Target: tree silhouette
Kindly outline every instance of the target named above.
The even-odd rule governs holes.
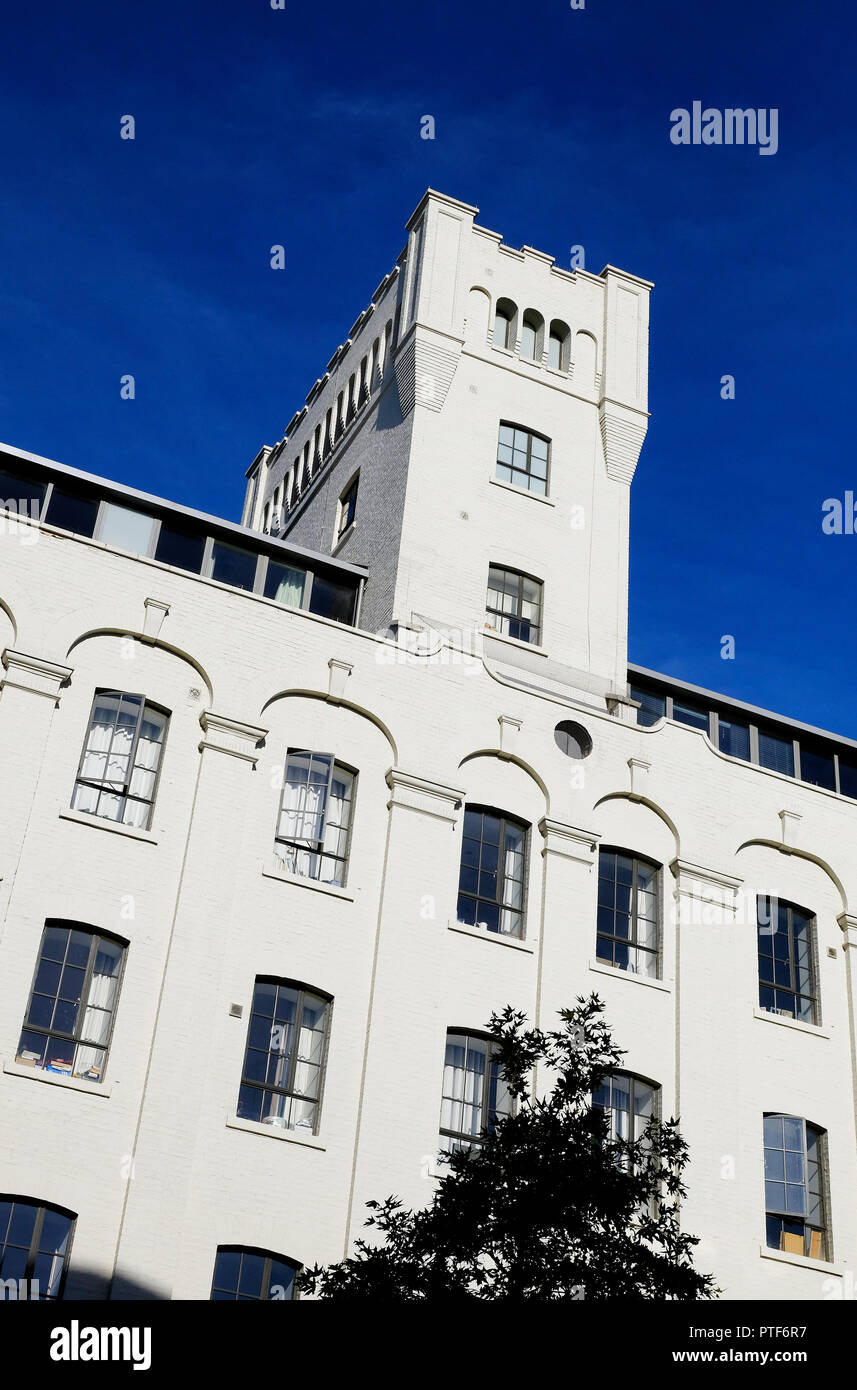
[[[511,1114],[496,1117],[477,1147],[448,1155],[449,1168],[424,1211],[405,1211],[397,1197],[367,1204],[373,1211],[366,1223],[384,1238],[378,1243],[358,1240],[354,1256],[325,1268],[306,1269],[298,1278],[302,1289],[328,1301],[382,1300],[386,1302],[585,1299],[688,1300],[714,1297],[713,1278],[696,1272],[690,1254],[698,1238],[680,1231],[679,1208],[686,1191],[681,1178],[690,1154],[674,1120],[651,1119],[638,1140],[612,1138],[609,1116],[592,1102],[593,1091],[625,1055],[615,1047],[596,994],[560,1012],[562,1027],[554,1032],[525,1028],[526,1016],[508,1006],[488,1024],[513,1102]],[[546,1068],[554,1088],[542,1098],[534,1096],[532,1079],[535,1066]]]

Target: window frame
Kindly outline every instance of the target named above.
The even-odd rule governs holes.
[[[268,1249],[234,1244],[226,1244],[216,1246],[215,1259],[209,1301],[296,1301],[299,1297],[297,1278],[303,1267],[299,1262]],[[238,1288],[233,1299],[213,1299],[218,1258],[221,1253],[230,1254],[249,1255],[263,1258],[262,1287],[268,1292],[265,1298],[238,1297]],[[270,1298],[271,1278],[271,1269],[275,1261],[292,1269],[294,1273],[291,1298],[279,1300]]]
[[[763,1116],[763,1167],[765,1226],[765,1248],[787,1254],[802,1254],[798,1251],[789,1251],[783,1242],[785,1235],[802,1236],[804,1244],[803,1257],[832,1263],[833,1253],[833,1242],[830,1215],[828,1152],[828,1135],[826,1130],[798,1115],[764,1111]],[[793,1120],[801,1124],[803,1144],[802,1152],[803,1170],[804,1216],[768,1207],[768,1183],[783,1183],[784,1187],[797,1184],[788,1180],[785,1153],[798,1152],[767,1145],[765,1137],[765,1122],[769,1119]],[[808,1131],[814,1135],[817,1147],[818,1193],[821,1223],[810,1222],[807,1215],[811,1199]],[[784,1178],[768,1177],[768,1151],[784,1154]],[[776,1245],[770,1244],[769,1221],[780,1221],[780,1242]],[[784,1231],[785,1222],[804,1225],[801,1233]],[[820,1235],[818,1255],[811,1255],[813,1232]]]
[[[148,700],[142,692],[96,687],[91,705],[82,748],[78,761],[70,805],[78,814],[91,816],[97,821],[103,821],[137,830],[150,831],[156,802],[172,716],[170,711],[156,702]],[[93,726],[94,715],[99,699],[106,696],[115,696],[122,700],[127,698],[137,699],[141,702],[132,742],[128,757],[128,779],[123,785],[124,790],[117,794],[123,799],[123,813],[129,799],[139,804],[146,804],[146,799],[138,796],[130,796],[128,791],[135,771],[142,725],[149,709],[165,719],[163,735],[160,745],[160,754],[148,806],[148,815],[143,825],[135,826],[123,819],[116,820],[99,815],[98,811],[85,811],[74,805],[75,794],[79,786],[100,791],[111,790],[108,779],[95,780],[83,777],[82,772],[85,760],[89,753],[88,742]],[[109,756],[112,747],[112,742],[106,751]],[[117,729],[120,725],[113,723],[113,730]]]
[[[513,816],[497,808],[479,803],[465,802],[463,811],[458,883],[456,901],[456,924],[477,931],[483,931],[481,927],[464,922],[457,916],[459,900],[463,897],[478,904],[485,903],[498,908],[498,927],[496,931],[489,927],[484,928],[485,933],[503,940],[513,940],[522,941],[526,939],[527,912],[527,902],[529,883],[529,856],[531,824],[519,817]],[[476,867],[477,877],[481,872],[481,850],[485,842],[482,832],[484,827],[484,817],[489,815],[499,820],[497,887],[497,897],[493,900],[479,892],[473,893],[462,890],[461,885],[462,872],[467,866],[463,863],[466,816],[468,812],[480,815],[483,819],[480,829],[480,862]],[[520,831],[522,848],[521,911],[504,906],[503,895],[507,879],[503,851],[507,825]],[[499,925],[503,911],[517,914],[519,920],[519,932],[503,932]]]
[[[663,975],[663,904],[662,899],[663,865],[645,855],[614,845],[599,845],[596,879],[596,963],[621,971],[632,978],[661,980]],[[602,880],[601,868],[602,856],[608,854],[631,860],[631,904],[629,914],[629,938],[602,931],[598,923],[598,909],[608,905],[600,903],[599,885]],[[650,947],[639,943],[637,936],[638,917],[636,895],[636,877],[639,864],[653,871],[653,894],[655,902],[655,947]],[[615,948],[617,944],[626,946],[629,950],[641,951],[654,958],[656,970],[654,975],[646,975],[629,967],[615,964]],[[611,960],[598,955],[599,944],[602,938],[612,943]],[[619,887],[617,862],[616,871],[612,880],[614,889],[612,910],[614,918],[617,911],[615,889]]]
[[[462,1132],[443,1128],[443,1108],[445,1099],[456,1100],[444,1094],[444,1077],[441,1082],[441,1107],[438,1134],[439,1142],[438,1146],[439,1162],[448,1161],[449,1154],[464,1149],[470,1151],[481,1148],[493,1128],[491,1118],[498,1120],[514,1113],[513,1098],[509,1097],[509,1110],[488,1113],[488,1105],[491,1089],[498,1066],[499,1052],[496,1042],[489,1034],[474,1029],[452,1027],[445,1030],[443,1072],[447,1067],[447,1052],[452,1038],[463,1038],[465,1047],[464,1074],[467,1075],[467,1060],[472,1042],[487,1044],[488,1048],[483,1054],[486,1058],[479,1103],[480,1118],[488,1118],[477,1136],[469,1135]],[[496,1077],[498,1084],[503,1081],[501,1068]],[[443,1145],[444,1138],[453,1142]],[[470,1104],[462,1099],[461,1105]]]
[[[515,641],[539,650],[543,647],[544,629],[544,582],[534,575],[502,565],[489,562],[489,573],[486,587],[485,610],[486,616],[484,626],[489,635],[495,635],[501,639]],[[492,570],[500,571],[502,574],[512,576],[517,580],[517,605],[516,612],[512,614],[489,607],[488,599],[490,594]],[[528,580],[538,586],[539,597],[538,614],[538,623],[534,625],[529,619],[524,618],[522,611],[523,601],[523,580]],[[497,623],[489,623],[488,618],[530,624],[531,633],[535,628],[536,639],[517,637],[506,631]]]
[[[340,495],[337,505],[336,532],[334,544],[338,545],[344,538],[356,521],[357,500],[359,489],[360,474],[358,470],[352,477]],[[350,515],[348,510],[350,506]]]
[[[510,420],[502,419],[499,421],[497,443],[495,453],[495,480],[537,496],[546,498],[550,497],[551,469],[551,439],[540,432]],[[526,453],[526,467],[522,469],[511,463],[499,460],[499,451],[501,444],[500,431],[505,428],[525,434],[527,438]],[[532,444],[533,439],[538,439],[546,445],[545,476],[544,481],[533,473],[531,467],[533,457]],[[502,467],[513,473],[513,480],[509,480],[499,477],[498,470]],[[544,493],[530,486],[531,481],[544,482]],[[516,474],[525,481],[521,482],[514,481]],[[513,440],[512,449],[514,459],[515,447]]]
[[[70,1258],[78,1217],[77,1213],[56,1203],[38,1201],[24,1195],[2,1192],[0,1196],[0,1203],[7,1202],[14,1206],[24,1206],[36,1210],[36,1217],[27,1256],[27,1261],[24,1274],[16,1278],[26,1281],[29,1287],[33,1283],[36,1259],[40,1253],[38,1246],[44,1225],[45,1214],[51,1212],[69,1220],[69,1227],[59,1284],[55,1296],[44,1296],[40,1289],[38,1299],[30,1300],[28,1287],[28,1301],[58,1302],[63,1300],[69,1270]],[[6,1250],[5,1239],[0,1252],[0,1279],[5,1278],[2,1272],[2,1256]]]
[[[759,994],[759,1008],[773,1016],[791,1017],[794,1021],[820,1026],[821,1018],[817,941],[817,919],[815,914],[797,904],[764,894],[757,894],[757,975]],[[763,982],[762,975],[761,943],[763,934],[760,929],[762,925],[761,911],[763,903],[770,909],[772,903],[776,903],[778,909],[785,909],[787,914],[786,937],[788,947],[789,985],[779,985],[775,981]],[[796,966],[794,920],[795,912],[807,921],[810,993],[796,989]],[[792,996],[796,1010],[800,999],[808,999],[811,1006],[811,1017],[807,1019],[796,1012],[787,1013],[776,1007],[769,1007],[762,1002],[762,992],[766,988],[776,997],[779,992]],[[776,933],[765,933],[772,942]],[[772,949],[771,958],[775,968],[776,957]],[[779,920],[776,927],[779,932]]]
[[[46,1050],[50,1041],[55,1039],[69,1044],[73,1051],[72,1069],[68,1074],[68,1080],[85,1080],[94,1085],[103,1085],[110,1061],[110,1053],[124,978],[130,941],[115,933],[89,924],[68,919],[47,918],[44,923],[15,1055],[17,1062],[24,1033],[36,1034],[47,1039]],[[62,929],[87,935],[91,938],[80,996],[76,1005],[78,1013],[75,1033],[28,1023],[28,1016],[35,991],[35,985],[43,959],[43,948],[48,928]],[[108,1034],[103,1042],[87,1041],[82,1031],[87,1009],[94,1006],[89,1004],[89,994],[93,979],[98,943],[103,939],[121,949],[114,1002],[110,1010]],[[98,1080],[76,1075],[73,1062],[79,1047],[103,1049],[103,1066]],[[55,1004],[60,997],[58,992],[53,996]],[[66,967],[65,954],[61,966]]]
[[[357,791],[358,773],[356,769],[337,759],[333,753],[307,748],[289,747],[286,752],[283,774],[283,780],[275,827],[274,846],[275,859],[279,862],[277,845],[291,845],[296,851],[303,850],[316,856],[322,869],[325,859],[342,865],[341,881],[324,880],[319,876],[302,874],[283,865],[284,871],[311,882],[328,883],[334,887],[345,888],[348,882]],[[292,757],[309,757],[311,761],[315,759],[328,759],[329,763],[320,836],[312,842],[318,847],[313,849],[307,845],[280,835],[279,828],[284,809],[283,804],[289,783],[288,776],[289,762]],[[328,827],[327,812],[333,781],[337,771],[348,776],[351,781],[349,820],[346,832],[345,850],[342,856],[330,854],[324,850],[324,838]]]
[[[334,998],[328,992],[296,980],[270,975],[257,975],[254,979],[243,1053],[236,1114],[238,1119],[246,1119],[237,1112],[241,1102],[241,1091],[245,1086],[261,1092],[264,1100],[266,1094],[284,1097],[287,1101],[308,1100],[314,1107],[311,1134],[316,1137],[319,1133],[326,1078]],[[245,1076],[245,1069],[250,1048],[250,1038],[257,987],[264,984],[295,991],[297,995],[295,1006],[295,1044],[287,1060],[287,1085],[276,1085]],[[295,1074],[299,1061],[297,1045],[305,999],[317,1001],[324,1005],[324,1038],[318,1073],[318,1092],[315,1098],[305,1096],[294,1088]],[[270,1125],[271,1133],[278,1129],[297,1136],[306,1133],[306,1127]],[[266,1056],[272,1056],[270,1042]],[[272,1029],[277,1017],[275,1013],[272,1017]],[[265,1120],[254,1122],[265,1126]]]
[[[629,1104],[627,1112],[621,1111],[612,1106],[597,1106],[593,1091],[592,1105],[608,1113],[627,1113],[630,1121],[636,1119],[635,1101],[637,1087],[642,1086],[648,1089],[653,1096],[652,1118],[659,1120],[662,1113],[661,1084],[648,1077],[620,1068],[613,1068],[605,1072],[599,1084],[603,1086],[607,1082],[616,1079],[622,1079],[629,1082]],[[614,1128],[611,1120],[611,1140],[621,1142],[635,1142],[644,1136],[631,1134],[631,1140],[623,1140],[613,1132]],[[648,1117],[642,1129],[644,1130],[649,1121]],[[635,1128],[629,1124],[629,1133]]]

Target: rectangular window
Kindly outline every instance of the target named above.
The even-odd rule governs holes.
[[[819,1023],[814,950],[814,919],[811,915],[794,906],[761,895],[757,900],[759,987],[760,1008],[813,1024]]]
[[[247,590],[252,590],[254,586],[257,563],[256,553],[237,547],[216,541],[212,544],[210,577],[230,586]]]
[[[599,961],[650,978],[659,977],[659,924],[657,895],[658,870],[655,864],[618,851],[600,850],[599,861],[596,956]]]
[[[315,572],[309,599],[309,612],[346,624],[353,624],[356,602],[356,592],[354,587],[326,577]]]
[[[86,537],[93,537],[97,519],[99,503],[97,498],[59,488],[55,485],[52,490],[45,516],[46,524]]]
[[[306,571],[296,569],[269,559],[265,580],[264,595],[288,607],[302,608],[306,581]]]
[[[169,565],[194,573],[201,573],[205,546],[205,535],[187,531],[162,523],[156,545],[155,559]]]
[[[486,609],[486,626],[518,640],[539,646],[541,631],[542,583],[516,571],[490,565]]]
[[[465,810],[457,912],[457,921],[462,924],[519,938],[523,936],[524,918],[526,828],[523,824],[486,810],[468,806]]]
[[[493,1041],[474,1034],[448,1032],[442,1090],[439,1150],[440,1158],[449,1153],[477,1148],[487,1132],[491,1131],[498,1119],[511,1113],[511,1102]]]
[[[666,696],[638,686],[630,686],[631,699],[640,702],[640,707],[637,711],[637,723],[642,726],[647,727],[651,726],[666,715]]]
[[[16,1055],[16,1062],[56,1074],[101,1083],[104,1077],[125,951],[125,945],[69,923],[48,922],[45,927],[36,971]]]
[[[157,779],[168,720],[167,714],[146,703],[142,695],[113,691],[96,692],[71,803],[73,809],[142,829],[149,829]]]
[[[801,779],[805,782],[832,790],[836,789],[835,763],[833,753],[818,749],[814,749],[801,742],[800,749],[800,761]]]
[[[355,477],[341,497],[339,502],[336,539],[338,542],[355,520],[359,478]]]
[[[824,1192],[825,1133],[798,1117],[778,1114],[764,1116],[764,1133],[766,1241],[767,1247],[825,1261],[830,1258]]]
[[[543,496],[547,495],[549,451],[549,441],[545,438],[510,424],[501,423],[499,430],[496,477],[501,480]]]
[[[34,479],[21,477],[13,472],[0,468],[0,508],[15,513],[22,513],[35,520],[40,518],[47,485]]]
[[[794,752],[793,741],[759,729],[758,737],[759,747],[759,761],[761,766],[794,777]]]
[[[747,724],[719,717],[718,722],[718,735],[720,751],[731,756],[746,760],[750,760],[750,728]]]
[[[330,1000],[310,992],[290,981],[256,979],[237,1112],[239,1118],[278,1128],[312,1133],[316,1132],[321,1095],[326,1036],[328,1027]]]
[[[148,555],[151,551],[156,519],[140,511],[111,503],[104,503],[99,526],[99,539],[108,545],[125,550],[138,555]]]
[[[695,728],[709,732],[710,716],[707,708],[685,701],[673,699],[673,719]]]
[[[839,788],[841,793],[846,796],[857,799],[857,762],[850,763],[839,756]]]
[[[654,1086],[631,1074],[615,1072],[608,1073],[593,1093],[593,1105],[608,1113],[610,1128],[610,1137],[612,1141],[635,1142],[642,1138],[649,1120],[657,1115],[659,1088]]]
[[[354,788],[354,773],[334,762],[333,755],[302,750],[289,750],[275,844],[275,854],[282,867],[292,873],[341,887],[345,885]]]

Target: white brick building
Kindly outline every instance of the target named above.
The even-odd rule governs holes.
[[[629,1106],[678,1114],[692,1154],[685,1224],[702,1238],[696,1261],[731,1298],[820,1299],[851,1295],[857,1253],[854,994],[857,957],[857,744],[626,665],[629,489],[646,429],[648,282],[618,270],[564,272],[531,247],[516,252],[473,221],[476,209],[430,191],[408,223],[408,245],[278,443],[254,460],[240,528],[6,447],[1,460],[0,600],[2,795],[0,803],[0,1090],[4,1117],[0,1174],[0,1275],[58,1281],[65,1262],[65,1297],[209,1299],[211,1291],[289,1294],[288,1265],[340,1259],[362,1229],[366,1201],[395,1192],[413,1206],[429,1199],[437,1168],[442,1091],[454,1098],[466,1045],[473,1101],[485,1100],[479,1037],[492,1011],[510,1002],[545,1027],[580,993],[599,992],[636,1088]],[[479,1128],[482,1112],[445,1104],[442,1128],[453,1138]],[[303,1008],[297,1048],[288,1023]]]

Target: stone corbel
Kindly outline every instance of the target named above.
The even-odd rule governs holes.
[[[8,686],[51,699],[58,704],[62,690],[69,682],[73,673],[73,668],[6,648],[2,655],[3,667],[7,674],[0,684],[0,689]]]
[[[595,860],[600,833],[570,826],[544,817],[538,822],[538,828],[543,838],[542,857],[552,854],[583,863],[591,868]]]
[[[332,657],[328,662],[329,672],[329,684],[328,697],[333,700],[338,700],[343,697],[346,683],[352,672],[353,668],[352,664]]]
[[[393,767],[387,772],[386,779],[391,794],[387,804],[388,808],[400,807],[456,824],[457,813],[464,803],[465,795],[464,791],[431,781]]]
[[[163,623],[170,610],[170,604],[154,598],[145,598],[144,603],[144,621],[142,634],[142,641],[153,645],[159,637]]]
[[[200,752],[206,749],[217,751],[245,760],[255,767],[258,761],[257,749],[267,735],[267,730],[225,717],[205,710],[199,717],[204,736],[199,745]]]

